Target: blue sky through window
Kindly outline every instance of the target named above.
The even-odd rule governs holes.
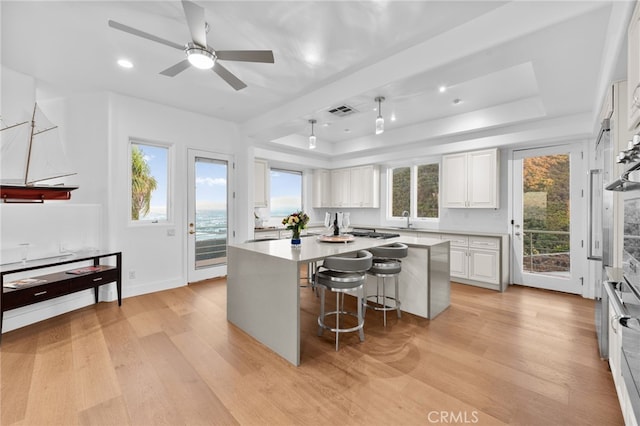
[[[302,209],[302,174],[298,172],[271,169],[270,174],[271,178],[270,181],[271,185],[270,190],[270,218],[283,218],[296,211]]]
[[[196,210],[226,210],[227,206],[227,167],[226,163],[198,158],[196,160],[195,180],[196,190]]]

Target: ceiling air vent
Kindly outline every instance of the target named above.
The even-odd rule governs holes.
[[[336,116],[340,117],[344,117],[355,113],[358,112],[356,109],[350,106],[346,105],[342,105],[338,106],[328,110],[328,112]]]

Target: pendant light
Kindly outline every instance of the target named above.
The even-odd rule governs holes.
[[[385,98],[380,96],[375,98],[375,101],[378,102],[378,115],[375,122],[375,134],[378,135],[383,133],[384,131],[384,118],[382,117],[381,110],[381,102],[385,100]]]
[[[316,122],[316,120],[315,119],[311,119],[310,118],[309,123],[311,123],[311,134],[309,137],[309,149],[315,149],[316,147],[316,137],[314,133],[314,125]]]

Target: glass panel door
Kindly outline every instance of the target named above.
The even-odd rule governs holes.
[[[515,151],[513,165],[513,203],[514,221],[513,232],[514,264],[513,279],[514,283],[573,293],[581,293],[582,278],[578,272],[584,270],[573,262],[579,261],[576,252],[581,250],[584,243],[573,230],[580,229],[574,221],[579,221],[572,212],[572,205],[579,205],[575,193],[579,185],[574,182],[576,165],[572,163],[576,157],[567,146],[533,150]]]
[[[189,150],[189,185],[188,228],[188,281],[193,282],[218,276],[226,276],[227,248],[229,233],[230,204],[229,199],[229,159],[225,156],[201,151]]]

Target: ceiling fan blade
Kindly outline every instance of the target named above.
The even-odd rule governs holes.
[[[178,44],[139,30],[117,22],[112,20],[108,20],[108,25],[113,28],[153,41],[181,50],[185,49],[185,45]]]
[[[240,61],[251,62],[274,63],[274,58],[272,50],[248,50],[232,51],[228,50],[226,51],[214,51],[217,58],[221,60]]]
[[[206,32],[205,28],[206,26],[204,9],[196,4],[186,0],[182,0],[183,7],[187,21],[188,26],[194,43],[198,44],[202,47],[207,48]]]
[[[222,78],[237,91],[247,87],[247,85],[239,79],[224,67],[216,61],[212,69],[216,73]]]
[[[169,77],[173,77],[179,73],[187,69],[190,65],[189,61],[186,59],[160,72],[161,75],[164,75]]]

